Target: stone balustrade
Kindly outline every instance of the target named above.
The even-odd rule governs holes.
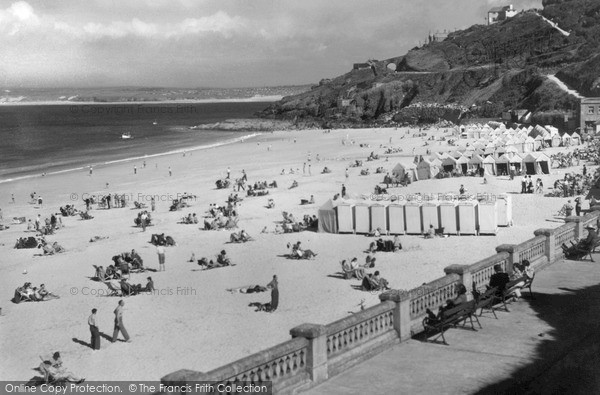
[[[562,257],[561,245],[582,237],[586,226],[595,225],[600,212],[593,212],[582,217],[568,217],[566,225],[553,229],[537,229],[533,238],[517,245],[501,245],[496,248],[497,253],[470,265],[454,264],[443,269],[447,275],[409,291],[393,290],[382,293],[379,304],[326,325],[302,324],[290,330],[292,339],[280,344],[206,373],[188,370],[179,370],[162,378],[162,383],[173,386],[206,381],[225,383],[243,382],[255,384],[266,381],[272,382],[274,392],[280,394],[294,393],[315,385],[361,362],[399,342],[407,339],[423,330],[422,321],[428,309],[434,311],[457,295],[457,286],[462,283],[469,291],[474,286],[481,287],[488,283],[496,265],[500,265],[504,271],[511,273],[514,263],[528,259],[536,270]]]

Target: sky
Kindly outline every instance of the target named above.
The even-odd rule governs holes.
[[[195,88],[202,87],[249,87],[308,84],[343,74],[351,69],[353,63],[374,59],[381,60],[399,56],[425,40],[430,31],[462,29],[477,23],[483,24],[488,8],[510,4],[499,0],[261,0],[32,0],[22,1],[0,0],[0,87],[94,87],[133,86]],[[541,8],[541,0],[512,0],[515,9]]]

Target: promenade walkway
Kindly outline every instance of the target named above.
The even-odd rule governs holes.
[[[445,333],[449,346],[430,343],[415,338],[402,343],[309,390],[305,394],[410,394],[525,393],[547,394],[552,393],[587,394],[600,392],[600,254],[595,254],[595,263],[589,262],[560,261],[537,273],[533,286],[533,300],[524,292],[524,298],[509,305],[510,312],[497,311],[498,320],[488,311],[479,319],[483,328],[475,332],[468,329],[452,328]]]

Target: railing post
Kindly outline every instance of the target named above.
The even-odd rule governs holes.
[[[186,369],[180,369],[161,378],[161,384],[168,390],[161,392],[161,394],[176,395],[186,395],[190,393],[186,391],[186,386],[190,386],[195,389],[195,385],[203,382],[207,383],[211,381],[205,373]]]
[[[583,238],[584,234],[584,230],[583,226],[584,222],[583,218],[578,216],[571,216],[565,218],[565,222],[568,223],[575,223],[576,227],[575,228],[575,235],[576,239],[579,239]]]
[[[456,274],[460,276],[460,280],[467,290],[467,299],[470,300],[472,299],[472,294],[471,290],[473,286],[473,280],[469,265],[464,265],[454,264],[443,268],[446,275],[452,274]]]
[[[315,324],[302,324],[291,329],[290,333],[292,337],[301,337],[306,338],[309,342],[306,362],[307,366],[307,371],[310,375],[311,379],[314,383],[319,383],[328,379],[327,341],[326,330],[326,326]]]
[[[411,300],[410,293],[402,290],[393,290],[382,293],[379,297],[381,301],[391,301],[396,303],[393,312],[393,325],[401,342],[408,339],[412,336],[411,327],[410,304]]]
[[[557,244],[556,246],[555,230],[553,229],[541,228],[543,229],[538,229],[533,232],[535,236],[546,236],[545,248],[546,254],[545,254],[548,259],[548,263],[554,262],[558,257],[556,252]]]
[[[498,253],[505,252],[509,254],[509,256],[507,259],[507,266],[505,270],[506,273],[512,273],[514,263],[518,261],[518,246],[513,244],[503,244],[496,247],[496,252]]]

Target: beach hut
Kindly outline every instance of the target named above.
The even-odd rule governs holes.
[[[513,146],[515,145],[510,145],[506,147],[506,150],[504,155],[511,159],[516,155],[518,155],[518,150]]]
[[[528,153],[523,159],[523,163],[525,171],[526,174],[531,175],[540,174],[541,171],[540,166],[536,161],[537,157],[532,153]]]
[[[379,228],[381,232],[387,234],[388,230],[387,211],[385,206],[379,203],[375,203],[370,206],[370,221],[371,219],[370,227],[371,231],[375,230]]]
[[[544,141],[542,136],[540,135],[539,135],[534,138],[534,150],[537,151],[543,147],[543,143]]]
[[[444,230],[444,234],[458,234],[458,217],[457,206],[455,202],[447,201],[443,201],[439,203],[439,211],[440,225]]]
[[[564,133],[562,137],[562,145],[565,147],[569,147],[571,144],[571,137],[569,134],[565,133]]]
[[[550,164],[551,160],[548,156],[543,153],[536,153],[535,157],[537,165],[539,166],[539,169],[540,173],[545,174],[550,174]]]
[[[354,207],[354,229],[355,233],[366,234],[370,232],[370,213],[369,204],[362,202],[357,202]]]
[[[422,234],[423,230],[422,226],[421,209],[421,204],[415,201],[405,203],[405,214],[406,234]]]
[[[485,174],[490,175],[496,175],[496,162],[492,155],[485,157],[485,159],[483,159],[483,165],[485,172]]]
[[[439,167],[431,161],[425,159],[417,165],[417,172],[419,180],[430,179],[434,178],[439,172]]]
[[[428,201],[423,203],[421,207],[422,213],[422,223],[424,231],[428,229],[432,224],[435,229],[440,229],[439,211],[439,207],[438,202],[434,201]]]
[[[473,200],[469,200],[465,201],[460,201],[457,205],[458,212],[458,216],[459,234],[462,235],[471,234],[476,235],[478,227],[478,218],[477,214],[478,202]]]
[[[577,132],[573,132],[572,136],[571,134],[572,145],[580,145],[581,143],[581,137]]]
[[[562,144],[562,140],[557,131],[555,134],[552,134],[551,132],[551,143],[552,147],[558,147]]]
[[[456,167],[456,161],[454,158],[450,156],[446,156],[442,161],[442,167],[445,172],[453,172]]]
[[[510,162],[509,158],[504,155],[503,155],[496,159],[496,174],[499,175],[508,175],[509,173]]]
[[[325,233],[338,233],[336,213],[335,207],[331,199],[330,199],[318,209],[318,232]]]
[[[469,171],[470,170],[478,172],[479,170],[483,165],[483,158],[480,156],[475,154],[469,159],[468,164]]]
[[[498,226],[512,226],[513,223],[512,218],[512,197],[507,194],[499,194],[498,197],[498,204],[497,206],[498,210],[498,214],[497,218],[498,222]]]
[[[522,157],[518,154],[516,154],[510,158],[510,166],[514,168],[516,172],[520,172],[521,169],[523,165],[523,161]]]
[[[497,201],[481,201],[478,205],[478,211],[477,209],[478,217],[479,229],[479,234],[491,234],[496,235],[498,230],[498,222]]]
[[[390,234],[405,234],[405,223],[404,208],[404,204],[394,202],[387,206],[388,229]]]
[[[469,159],[465,156],[460,156],[456,161],[456,166],[460,174],[466,174],[468,170]]]
[[[409,161],[399,162],[393,169],[392,172],[393,177],[397,180],[402,181],[406,179],[412,182],[418,180],[417,170],[415,164]]]
[[[490,142],[490,143],[487,144],[484,150],[484,154],[485,156],[492,155],[495,153],[496,148],[495,144]]]
[[[354,233],[354,216],[353,203],[342,201],[336,204],[335,206],[337,221],[337,227],[338,233]]]

